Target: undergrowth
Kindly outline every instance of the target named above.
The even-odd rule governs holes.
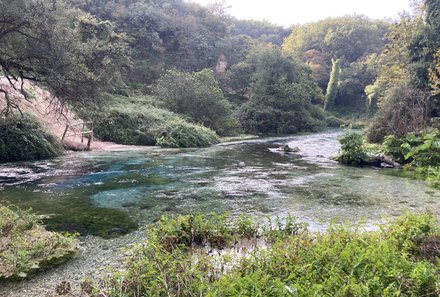
[[[62,146],[58,140],[51,134],[45,131],[37,119],[29,115],[24,115],[24,117],[16,116],[5,118],[0,118],[0,161],[22,161],[46,159],[61,155],[63,151]]]
[[[93,115],[95,123],[95,127],[94,131],[97,137],[105,141],[110,141],[122,144],[133,145],[159,145],[165,147],[199,147],[208,146],[219,142],[219,138],[214,131],[199,125],[190,123],[181,117],[157,105],[151,97],[138,97],[122,98],[117,97],[114,101],[109,103],[110,107]]]
[[[48,268],[66,261],[76,253],[78,246],[78,242],[74,235],[62,234],[48,231],[42,226],[39,217],[27,211],[0,206],[0,279],[18,279],[27,277],[31,273]]]
[[[292,217],[284,221],[257,221],[249,217],[242,217],[232,220],[224,216],[183,216],[162,219],[148,231],[145,243],[137,247],[126,263],[125,270],[99,282],[85,282],[82,287],[89,296],[281,296],[438,296],[440,292],[440,238],[439,227],[431,214],[408,214],[381,226],[375,231],[365,232],[362,225],[352,226],[333,224],[323,233],[311,233]],[[247,238],[253,238],[257,243],[249,250],[244,243]]]

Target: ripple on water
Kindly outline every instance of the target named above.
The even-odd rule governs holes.
[[[154,219],[164,213],[217,212],[229,211],[235,213],[244,212],[283,216],[290,212],[314,226],[325,226],[328,221],[334,218],[353,221],[363,218],[370,221],[380,220],[383,215],[395,215],[409,209],[419,211],[429,208],[439,211],[440,207],[440,191],[428,188],[425,182],[395,176],[394,171],[372,170],[368,168],[352,168],[339,165],[330,158],[340,149],[337,138],[343,131],[334,130],[315,134],[260,139],[219,145],[201,149],[161,150],[147,151],[135,150],[116,152],[93,152],[69,155],[46,162],[35,162],[0,165],[0,198],[3,203],[15,203],[21,206],[33,206],[40,212],[52,211],[54,205],[59,219],[73,217],[72,208],[81,201],[82,206],[76,213],[91,209],[90,216],[106,209],[125,214],[137,219],[142,218]],[[285,144],[300,148],[299,154],[288,155],[270,150]]]

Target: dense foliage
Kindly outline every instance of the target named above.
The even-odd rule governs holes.
[[[106,91],[114,90],[118,84],[119,69],[128,63],[125,43],[123,35],[115,33],[113,25],[108,22],[99,21],[94,17],[79,10],[71,9],[62,1],[39,0],[33,1],[17,0],[19,1],[0,1],[0,67],[0,71],[16,89],[21,91],[23,95],[28,96],[22,84],[24,79],[35,81],[48,89],[63,102],[78,104],[82,102],[101,98]],[[6,100],[6,108],[2,111],[6,116],[12,112],[17,105],[8,95],[9,89],[1,86],[0,91]]]
[[[342,163],[351,165],[358,166],[363,164],[367,158],[366,151],[364,147],[364,141],[363,137],[360,133],[356,132],[348,132],[340,137],[339,141],[341,144],[341,152],[337,158],[338,161]]]
[[[375,75],[375,62],[374,55],[381,52],[386,42],[384,35],[388,30],[389,25],[386,21],[372,20],[360,15],[353,15],[336,18],[330,18],[303,25],[294,26],[293,31],[283,43],[283,52],[290,55],[300,56],[311,68],[314,77],[323,91],[327,90],[332,70],[332,59],[340,60],[341,76],[340,84],[331,88],[335,94],[334,103],[337,110],[365,110],[365,97],[364,88],[373,82]]]
[[[234,129],[236,125],[233,120],[231,107],[229,102],[225,97],[214,75],[213,71],[206,69],[192,74],[174,71],[167,71],[155,85],[155,93],[158,99],[164,103],[166,108],[176,113],[184,115],[189,120],[203,125],[215,131],[222,136],[235,133]]]
[[[17,279],[27,277],[30,273],[65,262],[75,254],[78,248],[78,242],[74,236],[61,234],[47,231],[43,227],[39,218],[35,215],[28,212],[16,209],[0,206],[0,241],[1,245],[0,256],[0,279]]]
[[[253,69],[252,74],[248,82],[249,94],[249,99],[246,103],[242,105],[239,115],[239,119],[244,130],[251,133],[295,133],[301,131],[312,131],[323,125],[323,112],[317,107],[312,105],[312,101],[322,97],[321,93],[311,76],[310,70],[303,63],[298,60],[289,58],[283,55],[279,49],[274,47],[260,48],[253,52],[245,62],[249,64]]]
[[[44,130],[40,123],[36,118],[26,115],[24,117],[18,116],[4,118],[0,118],[0,161],[36,160],[50,158],[58,156],[62,154],[63,150],[62,146],[58,139]]]
[[[155,106],[152,98],[148,97],[117,97],[115,101],[108,109],[89,115],[97,119],[95,123],[95,132],[98,137],[106,141],[111,141],[124,144],[141,145],[159,145],[169,147],[193,147],[208,146],[219,142],[219,138],[213,131],[198,125],[189,123],[174,113],[162,108]]]
[[[290,296],[398,296],[437,296],[439,292],[439,268],[435,261],[440,255],[438,249],[440,242],[439,227],[431,214],[414,215],[408,214],[380,227],[377,231],[365,232],[362,226],[347,227],[343,225],[333,224],[324,233],[311,233],[290,217],[284,223],[271,221],[263,223],[244,217],[231,221],[222,216],[187,216],[170,219],[164,218],[151,228],[143,245],[138,247],[127,262],[125,271],[100,284],[88,284],[90,295],[102,294],[108,296]],[[234,240],[238,240],[238,246],[231,249],[218,250]],[[247,242],[244,238],[252,238],[246,249],[239,245]],[[203,247],[206,243],[215,253],[207,252]],[[255,241],[255,235],[261,239]]]

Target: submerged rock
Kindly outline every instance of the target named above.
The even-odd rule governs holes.
[[[277,151],[285,153],[296,153],[300,152],[300,149],[297,147],[290,147],[290,146],[286,144],[287,145],[284,145],[278,148]]]

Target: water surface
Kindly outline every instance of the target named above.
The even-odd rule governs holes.
[[[353,168],[340,165],[330,159],[339,149],[337,138],[342,132],[335,130],[315,134],[262,139],[218,145],[201,149],[164,150],[158,149],[135,149],[119,152],[88,152],[71,154],[48,161],[0,164],[0,203],[18,205],[48,216],[45,221],[51,229],[75,231],[106,236],[118,235],[134,229],[136,225],[154,221],[164,214],[200,212],[204,213],[215,212],[248,213],[283,217],[290,213],[309,223],[312,228],[321,228],[332,219],[355,221],[362,219],[372,222],[380,221],[383,216],[398,216],[406,210],[417,211],[432,209],[436,211],[440,209],[440,192],[430,188],[422,181],[399,177],[393,171],[367,168]],[[283,154],[275,149],[285,144],[299,148],[301,152],[294,154]]]

